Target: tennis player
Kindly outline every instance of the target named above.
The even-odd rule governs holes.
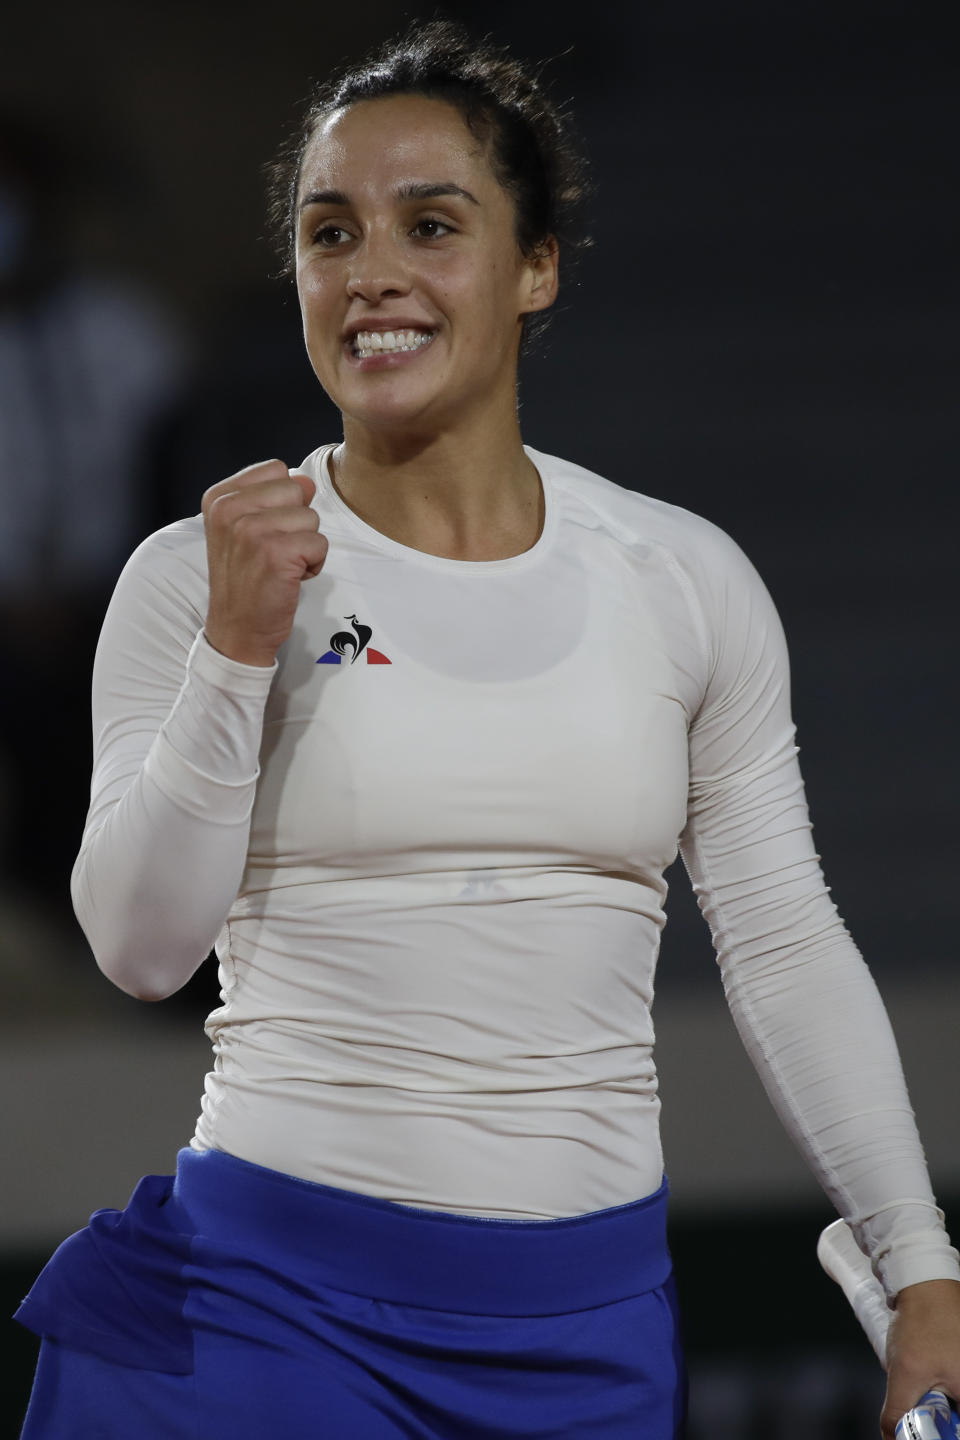
[[[201,513],[151,535],[128,560],[105,617],[93,678],[94,766],[89,815],[73,878],[74,905],[102,971],[128,994],[159,1001],[185,984],[216,941],[223,1002],[206,1021],[214,1056],[195,1133],[170,1174],[142,1178],[124,1211],[102,1210],[58,1249],[17,1314],[43,1341],[23,1440],[358,1437],[368,1440],[668,1440],[683,1433],[684,1375],[670,1257],[651,1010],[668,866],[680,850],[710,925],[733,1018],[781,1118],[897,1305],[884,1429],[933,1384],[960,1394],[960,1267],[933,1196],[888,1020],[870,975],[830,900],[814,850],[793,737],[784,633],[761,579],[738,547],[711,523],[523,444],[517,414],[517,354],[549,312],[585,179],[568,124],[529,71],[446,21],[420,26],[318,89],[302,130],[276,163],[273,186],[313,370],[343,415],[343,441],[321,444],[298,468],[263,460],[209,488]]]

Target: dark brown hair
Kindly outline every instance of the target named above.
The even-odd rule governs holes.
[[[316,130],[328,113],[354,102],[401,94],[416,94],[445,101],[457,108],[474,137],[486,146],[494,175],[514,201],[517,242],[524,256],[535,254],[551,236],[556,238],[565,270],[593,240],[582,228],[582,214],[591,190],[585,159],[566,114],[548,98],[538,74],[486,39],[477,40],[457,22],[440,19],[425,23],[414,20],[403,34],[387,41],[358,64],[346,65],[312,90],[303,121],[267,167],[269,233],[282,263],[280,277],[293,275],[295,267],[295,210],[303,156]],[[521,353],[526,353],[550,322],[549,310],[524,316]]]

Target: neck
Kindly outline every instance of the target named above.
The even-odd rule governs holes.
[[[330,471],[341,497],[366,523],[398,542],[432,554],[467,560],[502,559],[533,547],[543,527],[544,505],[539,476],[523,449],[516,411],[500,424],[478,423],[470,435],[458,430],[421,436],[368,431],[344,418],[344,443],[333,452]]]

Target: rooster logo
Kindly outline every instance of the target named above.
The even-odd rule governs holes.
[[[336,632],[330,637],[330,649],[318,659],[316,663],[337,664],[343,663],[343,657],[348,655],[351,666],[365,651],[368,664],[391,664],[390,660],[382,653],[369,646],[369,641],[372,635],[372,628],[358,620],[358,616],[354,614],[343,618],[350,620],[356,633],[345,630]]]
[[[346,617],[351,621],[356,632],[356,637],[347,631],[337,632],[330,637],[330,647],[342,657],[347,653],[348,646],[352,651],[350,663],[354,663],[368,643],[372,635],[372,628],[358,621],[356,614]]]

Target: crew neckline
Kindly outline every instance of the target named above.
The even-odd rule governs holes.
[[[315,464],[318,484],[314,504],[321,494],[342,516],[354,531],[360,534],[370,543],[387,552],[431,569],[460,574],[486,575],[524,569],[538,562],[551,545],[555,527],[554,498],[550,477],[543,463],[544,456],[525,445],[521,448],[534,465],[540,479],[544,500],[544,522],[540,535],[532,547],[514,556],[485,561],[462,560],[435,555],[404,544],[384,534],[363,520],[342,498],[333,483],[329,462],[338,441],[324,447],[317,453]]]

